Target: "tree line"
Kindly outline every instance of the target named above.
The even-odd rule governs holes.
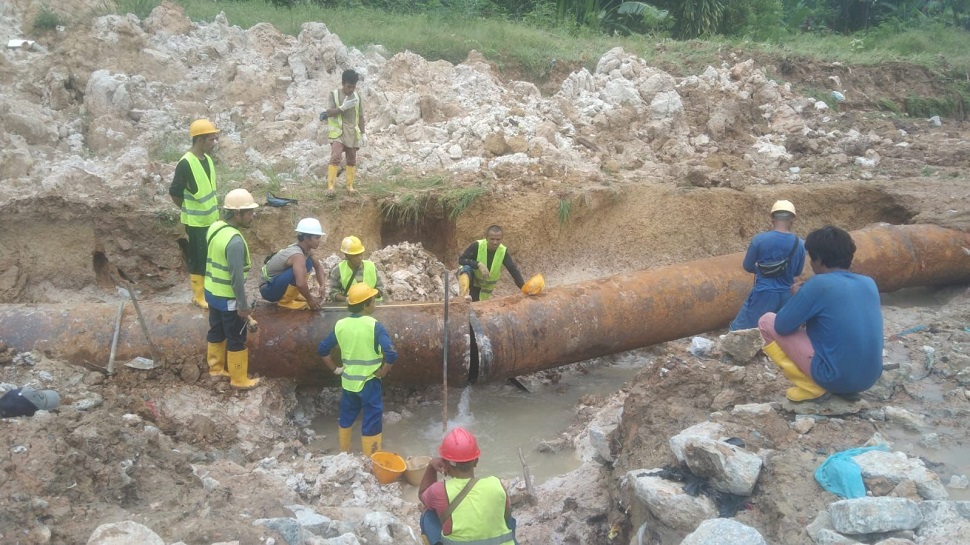
[[[617,0],[265,0],[280,7],[291,7],[304,2],[327,7],[360,7],[399,13],[434,13],[464,17],[497,17],[530,22],[538,26],[573,27],[611,34],[634,34],[669,35],[681,40],[714,35],[777,38],[789,33],[805,32],[849,34],[885,25],[900,29],[934,21],[970,31],[970,0],[652,0],[648,2]]]

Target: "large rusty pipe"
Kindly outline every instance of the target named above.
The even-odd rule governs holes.
[[[451,307],[452,316],[468,315],[468,320],[449,320],[448,383],[455,386],[503,379],[721,328],[731,321],[750,289],[752,277],[741,269],[743,254],[739,253],[553,288],[536,297],[511,296],[468,305],[459,301]],[[970,283],[970,234],[931,226],[876,226],[852,233],[858,248],[853,269],[873,277],[883,292],[906,287]],[[99,365],[107,360],[113,328],[113,304],[83,304],[79,305],[8,305],[0,308],[0,340],[19,350],[37,349],[75,363],[88,362]],[[257,312],[261,332],[250,340],[251,371],[269,377],[293,377],[302,381],[336,384],[335,377],[325,372],[315,352],[317,344],[347,312],[335,308],[322,312],[297,312],[261,307]],[[381,305],[374,315],[388,327],[401,357],[388,381],[393,384],[430,385],[443,381],[443,304]],[[206,315],[188,304],[158,304],[147,302],[145,316],[155,341],[166,358],[204,356]],[[136,321],[128,317],[119,337],[118,358],[123,360],[150,352]]]
[[[509,297],[476,304],[471,322],[477,346],[486,346],[487,350],[479,349],[478,380],[493,381],[696,334],[728,326],[752,287],[752,275],[742,270],[743,252],[585,282],[550,290],[537,298]],[[930,225],[898,226],[879,224],[851,233],[857,248],[852,270],[872,277],[884,293],[907,287],[970,283],[970,234]],[[806,262],[806,277],[812,274]]]
[[[19,350],[36,350],[75,363],[84,363],[104,367],[108,358],[114,324],[114,305],[94,303],[73,305],[0,305],[0,340]],[[271,377],[293,377],[305,382],[337,385],[340,380],[327,370],[316,353],[317,345],[332,331],[336,321],[348,315],[345,307],[328,308],[320,312],[283,310],[266,303],[253,313],[259,324],[258,333],[250,334],[247,344],[250,351],[250,372]],[[443,329],[443,305],[439,303],[378,306],[374,316],[385,325],[401,357],[388,379],[389,383],[411,385],[440,384],[442,379]],[[144,301],[144,317],[154,342],[165,360],[172,361],[188,358],[204,359],[208,321],[207,312],[188,304],[160,304]],[[449,372],[455,386],[465,385],[471,350],[468,323],[462,320],[449,320]],[[116,351],[118,361],[126,361],[137,356],[150,356],[150,349],[134,315],[126,311]],[[468,303],[454,302],[452,312],[466,315]]]

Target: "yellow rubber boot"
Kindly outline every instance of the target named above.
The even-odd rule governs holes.
[[[468,274],[462,273],[458,275],[459,287],[459,296],[463,298],[468,296],[470,287],[470,279]]]
[[[349,453],[351,450],[352,428],[343,428],[338,426],[338,443],[340,451]]]
[[[227,365],[226,361],[227,355],[226,349],[227,341],[223,341],[220,343],[208,343],[207,358],[209,369],[209,375],[213,377],[229,377],[230,375],[227,369]]]
[[[815,383],[812,378],[804,374],[775,341],[763,347],[764,352],[781,370],[785,377],[795,385],[786,391],[786,397],[792,402],[819,401],[828,394],[825,389]]]
[[[328,191],[332,191],[334,188],[335,182],[340,168],[336,165],[328,165],[328,174],[327,179]]]
[[[280,307],[292,310],[304,310],[309,308],[308,304],[305,300],[301,300],[297,298],[300,294],[299,289],[294,285],[288,285],[287,289],[277,303]]]
[[[382,446],[382,434],[377,434],[373,436],[362,436],[362,448],[364,455],[369,457],[376,452],[380,451]]]
[[[352,193],[357,193],[353,186],[355,179],[356,166],[352,166],[348,165],[346,168],[346,175],[347,187],[348,191]]]
[[[204,296],[204,275],[190,275],[190,281],[193,294],[193,302],[195,304],[203,309],[207,309],[208,305]]]
[[[248,374],[249,352],[247,348],[241,351],[233,351],[227,352],[227,364],[231,380],[229,384],[233,387],[241,389],[250,389],[258,385],[261,379],[249,379]]]

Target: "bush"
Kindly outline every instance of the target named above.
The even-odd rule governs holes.
[[[726,3],[721,21],[718,27],[720,33],[731,36],[748,36],[761,40],[779,37],[782,31],[783,12],[781,0],[733,0]]]
[[[54,30],[57,26],[65,24],[61,17],[48,6],[44,5],[39,10],[34,20],[33,27],[34,30]]]

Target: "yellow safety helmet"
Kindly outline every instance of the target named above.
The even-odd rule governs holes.
[[[793,203],[787,200],[779,200],[774,203],[771,209],[771,215],[773,215],[777,212],[786,212],[791,214],[792,216],[796,216],[796,212]]]
[[[545,285],[543,276],[541,274],[537,274],[528,280],[521,288],[522,293],[529,295],[537,295],[543,291]]]
[[[348,305],[354,305],[365,302],[378,294],[378,290],[364,283],[357,283],[350,287],[348,291],[347,298]]]
[[[239,188],[231,191],[226,195],[223,208],[230,210],[240,210],[253,209],[259,206],[251,195],[246,189]]]
[[[193,138],[197,136],[216,133],[220,132],[210,120],[206,119],[199,119],[192,122],[190,126],[190,137]]]
[[[340,251],[343,253],[349,255],[357,255],[363,253],[365,249],[360,239],[355,236],[348,236],[342,240]]]

